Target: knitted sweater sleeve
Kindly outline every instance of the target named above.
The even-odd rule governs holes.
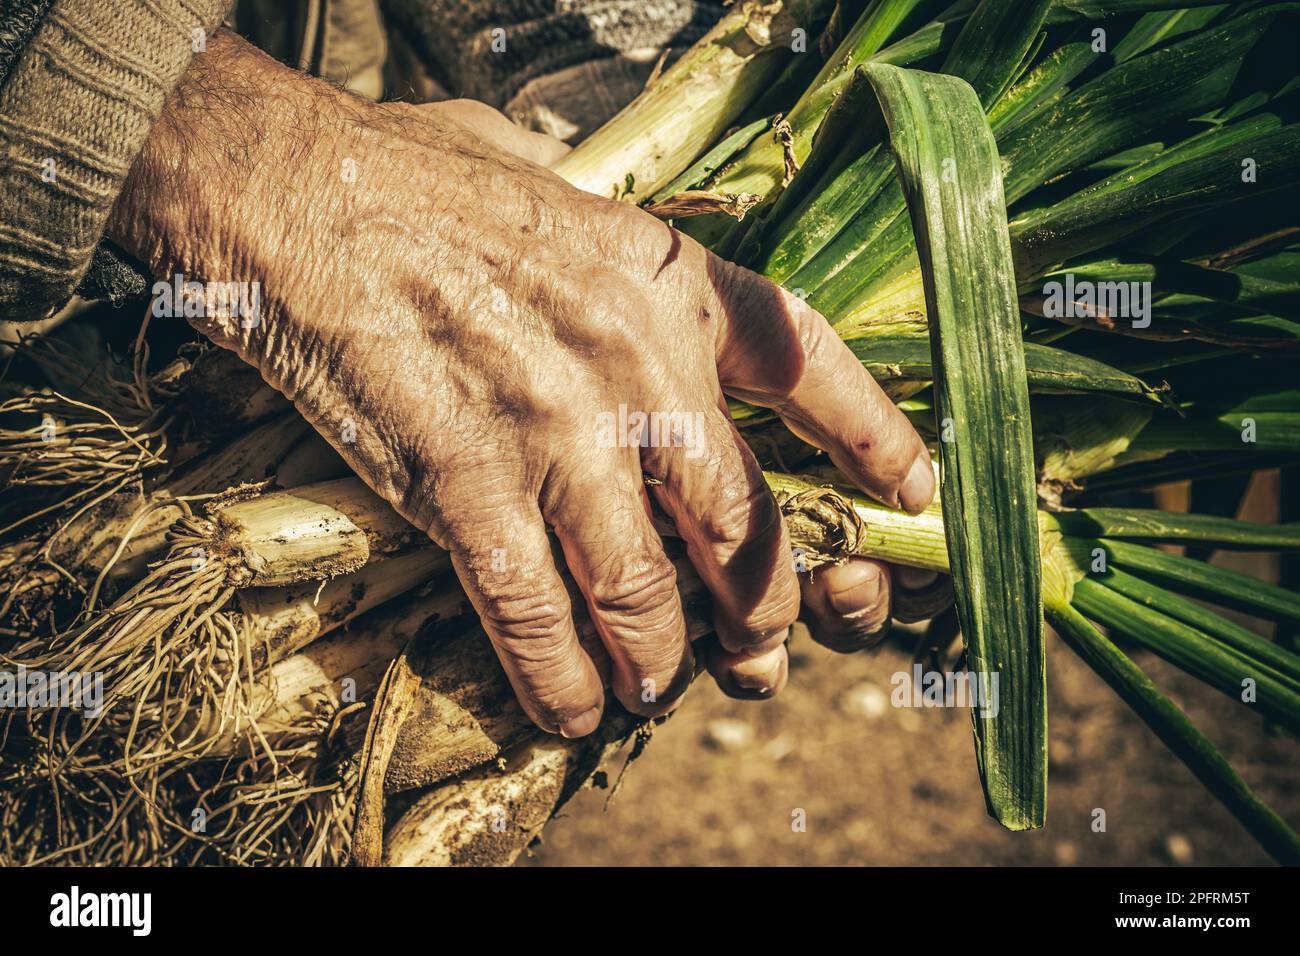
[[[724,12],[725,0],[380,0],[386,15],[435,71],[437,80],[455,96],[468,96],[501,108],[532,79],[578,64],[586,63],[636,49],[689,46],[715,24]]]
[[[27,321],[51,315],[71,297],[87,268],[112,205],[167,96],[206,37],[225,17],[232,0],[0,0],[0,317]]]

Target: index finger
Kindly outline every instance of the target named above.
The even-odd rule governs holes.
[[[795,296],[762,277],[712,256],[708,262],[721,318],[718,324],[716,355],[719,378],[725,390],[734,397],[774,410],[797,436],[827,452],[836,466],[866,491],[884,503],[915,513],[930,505],[936,486],[930,457],[921,438],[823,316]]]

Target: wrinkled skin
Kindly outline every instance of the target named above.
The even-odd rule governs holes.
[[[632,711],[655,716],[673,708],[693,676],[697,652],[724,690],[738,697],[770,697],[786,681],[786,639],[801,605],[816,637],[837,650],[858,650],[883,633],[893,601],[890,568],[861,559],[799,582],[781,515],[750,452],[725,414],[725,394],[771,408],[878,500],[916,511],[930,503],[935,481],[923,443],[819,315],[769,282],[727,263],[635,207],[583,194],[541,167],[564,148],[542,136],[521,132],[489,108],[463,101],[424,107],[370,104],[290,71],[222,31],[197,58],[134,167],[108,231],[160,276],[260,282],[263,302],[256,324],[221,315],[190,319],[204,333],[257,367],[341,453],[367,483],[448,551],[526,711],[544,729],[580,737],[598,725],[606,686]],[[650,498],[671,517],[714,601],[717,638],[689,645],[672,567],[651,521]],[[646,447],[609,435],[620,409],[683,415],[693,425]],[[591,612],[601,646],[581,646],[548,529]],[[934,589],[933,575],[914,572],[910,583]]]

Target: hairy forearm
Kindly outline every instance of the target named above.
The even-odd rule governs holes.
[[[176,272],[198,280],[267,280],[268,276],[247,274],[262,267],[241,250],[252,248],[251,237],[280,237],[296,224],[288,215],[291,206],[302,206],[309,183],[294,173],[307,165],[307,153],[320,147],[321,138],[309,127],[327,122],[344,97],[326,84],[293,73],[225,29],[211,37],[206,52],[196,55],[134,164],[108,222],[107,235],[138,258],[158,278]]]
[[[0,166],[0,303],[9,319],[27,320],[45,317],[68,301],[84,275],[128,167],[146,139],[167,95],[190,62],[194,42],[223,18],[231,0],[61,0],[57,3],[2,3],[8,57],[0,57]]]

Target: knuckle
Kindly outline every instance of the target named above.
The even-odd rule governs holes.
[[[775,284],[747,269],[728,260],[713,255],[709,261],[710,281],[722,300],[730,304],[732,311],[738,316],[749,316],[769,312],[772,304],[780,294]],[[747,323],[741,328],[748,329],[752,327]]]
[[[652,334],[654,326],[649,320],[651,309],[643,286],[625,273],[609,266],[598,266],[577,272],[547,277],[552,286],[548,293],[562,319],[554,324],[553,333],[559,343],[572,353],[589,361],[595,360],[604,368],[618,367],[634,368],[633,362],[639,355],[639,343]]]
[[[753,607],[728,610],[721,607],[715,612],[715,624],[721,646],[730,653],[748,652],[768,647],[779,639],[786,639],[799,614],[798,590],[791,592],[781,589],[770,589]]]
[[[765,642],[795,622],[799,609],[799,584],[791,561],[781,513],[765,483],[753,483],[726,499],[700,523],[710,545],[710,559],[724,576],[725,584],[715,597],[728,625],[728,644],[746,647]]]
[[[662,608],[672,606],[677,596],[675,567],[663,554],[651,554],[624,559],[620,557],[602,567],[592,576],[589,587],[589,597],[596,612],[608,618],[625,619],[641,618]]]
[[[742,478],[731,481],[719,481],[718,490],[711,505],[701,516],[700,527],[707,540],[720,550],[719,556],[724,562],[733,557],[735,552],[751,543],[770,541],[781,536],[782,518],[771,492],[764,482],[752,480],[747,472]]]
[[[693,659],[685,634],[674,565],[662,555],[648,555],[612,563],[589,583],[588,595],[593,614],[622,665],[616,668],[614,692],[627,709],[644,716],[654,716],[685,691],[693,671]]]
[[[570,612],[567,595],[560,591],[554,593],[538,592],[519,593],[514,591],[490,591],[480,596],[479,615],[486,627],[496,633],[514,638],[525,639],[531,644],[554,644],[563,638]]]
[[[569,603],[566,595],[495,593],[480,597],[479,620],[497,645],[526,711],[544,726],[561,723],[586,711],[599,704],[599,697],[591,692],[578,648],[569,646]]]
[[[801,361],[792,364],[785,376],[776,375],[771,387],[779,410],[793,400],[808,370],[832,368],[836,357],[834,352],[844,347],[842,341],[834,335],[826,321],[819,316],[811,316],[797,322],[798,347]]]
[[[608,199],[604,199],[591,205],[593,209],[598,209],[606,233],[605,241],[612,248],[625,249],[630,241],[634,243],[643,239],[651,226],[659,228],[659,223],[633,203]]]
[[[789,400],[797,388],[807,366],[808,337],[816,324],[825,325],[825,321],[809,322],[803,303],[766,279],[733,264],[723,262],[714,273],[713,284],[734,320],[719,326],[720,333],[725,329],[726,341],[718,341],[724,378],[731,378],[734,371],[732,357],[746,356],[749,364],[756,364],[759,390],[764,405],[773,406]]]
[[[845,347],[825,319],[805,305],[801,300],[791,297],[776,289],[779,298],[769,309],[781,309],[782,319],[778,326],[784,333],[775,349],[771,343],[763,343],[763,350],[774,358],[764,364],[764,389],[769,397],[766,403],[783,415],[788,405],[795,402],[810,373],[824,374],[826,369],[833,368],[836,358],[835,351]]]
[[[785,631],[796,621],[798,614],[798,599],[782,594],[768,599],[762,602],[752,610],[734,618],[734,626],[733,639],[741,640],[748,646],[763,644],[774,636]]]

